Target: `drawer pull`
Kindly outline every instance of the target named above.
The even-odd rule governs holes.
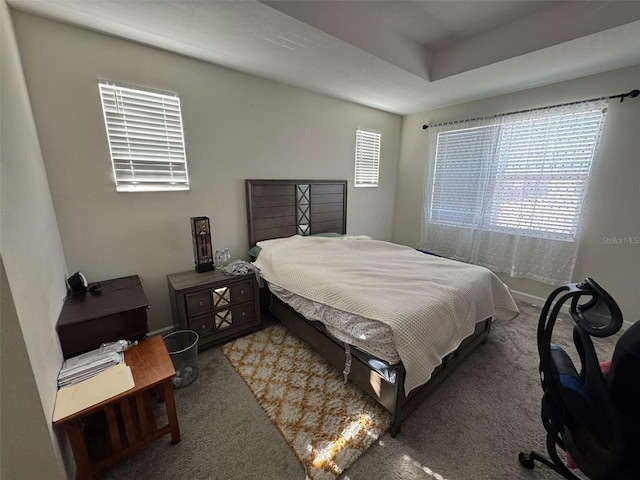
[[[204,304],[205,303],[201,300],[198,302],[199,306],[203,306]]]
[[[206,330],[207,327],[206,324],[201,324],[201,330]]]
[[[245,317],[246,316],[246,312],[242,311],[241,314],[242,317]]]

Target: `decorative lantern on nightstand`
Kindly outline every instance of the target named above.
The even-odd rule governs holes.
[[[195,270],[200,273],[208,271],[214,270],[213,257],[211,241],[209,217],[190,217],[191,225],[195,264]]]

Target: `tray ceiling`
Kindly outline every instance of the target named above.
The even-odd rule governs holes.
[[[421,0],[335,1],[299,0],[276,1],[104,0],[7,0],[10,7],[103,33],[153,46],[244,72],[402,115],[521,90],[640,64],[640,2],[583,0],[555,1]]]

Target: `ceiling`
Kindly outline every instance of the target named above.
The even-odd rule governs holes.
[[[6,0],[10,7],[196,58],[219,65],[397,114],[403,115],[544,85],[629,66],[640,64],[640,1],[612,0],[608,1],[588,0],[552,1],[500,0],[289,0],[283,1],[231,0]]]

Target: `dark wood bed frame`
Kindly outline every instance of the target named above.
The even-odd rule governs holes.
[[[286,237],[297,234],[306,235],[322,233],[333,233],[346,234],[347,182],[343,180],[246,180],[246,190],[250,247],[262,240]],[[475,332],[461,343],[459,348],[444,358],[442,364],[435,369],[429,381],[423,385],[414,389],[406,396],[404,390],[405,370],[401,363],[396,368],[396,383],[390,383],[363,360],[354,355],[348,377],[391,413],[390,435],[397,436],[402,422],[453,370],[470,352],[486,341],[491,325],[490,318],[476,324]],[[325,333],[275,296],[269,295],[270,313],[341,371],[344,369],[346,357],[344,346]]]

